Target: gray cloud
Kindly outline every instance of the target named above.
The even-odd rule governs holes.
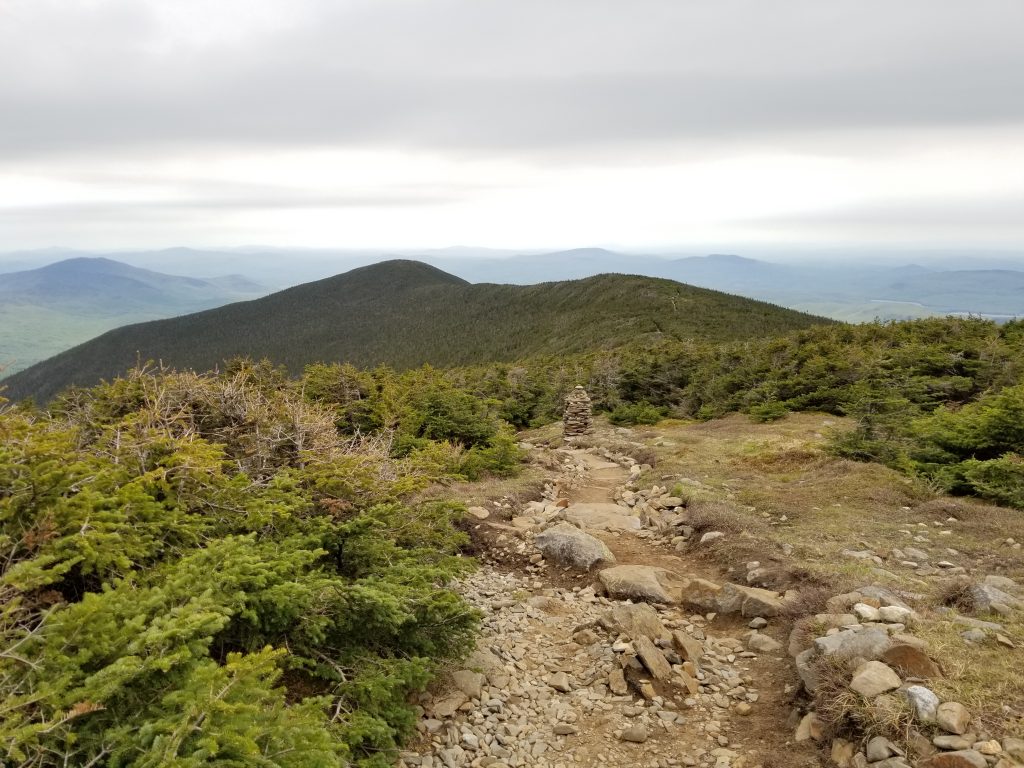
[[[1024,28],[1024,5],[1016,0],[982,0],[976,2],[812,0],[621,3],[589,0],[499,2],[296,2],[281,22],[248,29],[241,19],[237,35],[203,41],[174,38],[151,5],[135,2],[88,4],[11,0],[0,5],[0,152],[9,157],[56,151],[82,152],[94,147],[190,147],[305,144],[394,146],[468,150],[555,151],[575,147],[599,148],[648,142],[727,141],[837,129],[1016,124],[1024,120],[1024,52],[1018,32]]]
[[[0,0],[0,247],[49,244],[170,245],[180,241],[251,242],[253,237],[323,241],[345,224],[344,236],[465,240],[459,227],[505,239],[492,245],[549,245],[531,232],[563,242],[592,242],[591,231],[604,231],[618,243],[634,237],[660,243],[675,235],[674,211],[658,213],[677,191],[712,238],[732,225],[738,238],[780,231],[823,240],[905,237],[1022,241],[1020,184],[1004,173],[988,187],[988,177],[1024,158],[1024,3],[1019,0],[636,0],[173,0]],[[742,221],[758,205],[733,199],[733,184],[762,190],[767,209],[794,213]],[[380,168],[337,160],[310,150],[385,150]],[[816,184],[825,199],[853,200],[845,210],[817,212]],[[943,181],[946,197],[915,181],[918,167]],[[703,161],[745,162],[745,172],[699,169]],[[953,199],[960,176],[971,176],[977,198]],[[699,190],[679,190],[692,168]],[[892,173],[886,164],[915,155],[914,161]],[[987,150],[986,141],[1008,154],[1009,165]],[[681,215],[680,242],[692,231]],[[808,157],[816,170],[799,175]],[[847,184],[852,194],[827,196]],[[794,180],[783,178],[793,157]],[[668,166],[678,177],[657,177]]]

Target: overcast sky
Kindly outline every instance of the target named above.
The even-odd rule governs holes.
[[[346,247],[437,247],[456,244],[517,248],[599,245],[651,249],[696,245],[804,244],[1024,248],[1024,2],[1020,0],[441,0],[0,0],[0,251],[56,245],[96,249],[253,244]]]

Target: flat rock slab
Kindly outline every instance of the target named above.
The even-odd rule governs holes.
[[[599,574],[599,580],[610,597],[617,599],[629,599],[647,602],[673,604],[679,602],[681,587],[684,582],[675,574],[665,569],[650,566],[622,565],[602,570]]]
[[[565,509],[564,516],[567,521],[584,529],[612,531],[638,531],[643,527],[639,518],[632,515],[630,509],[613,503],[587,502],[583,503],[577,502],[571,505]]]
[[[888,634],[885,629],[871,628],[859,631],[845,630],[838,633],[814,639],[814,645],[819,652],[825,655],[829,655],[835,653],[845,657],[861,657],[868,660],[878,659],[892,644]]]
[[[671,676],[672,670],[663,653],[654,645],[648,637],[642,635],[634,640],[633,644],[639,658],[655,679],[666,680]]]
[[[897,688],[901,685],[902,681],[894,671],[884,663],[877,661],[868,661],[860,666],[854,674],[849,687],[866,698],[870,699]]]

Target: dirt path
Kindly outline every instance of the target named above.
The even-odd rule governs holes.
[[[533,535],[548,523],[532,524],[530,514],[541,520],[560,504],[615,504],[616,492],[631,478],[624,466],[588,451],[556,449],[564,467],[549,489],[547,503],[533,503],[510,521],[488,520],[480,525],[488,531],[491,550],[483,553],[484,567],[461,586],[465,595],[486,614],[478,652],[452,676],[449,686],[426,701],[420,748],[403,754],[401,765],[498,768],[518,766],[708,766],[740,768],[761,765],[765,750],[777,751],[786,713],[784,685],[788,678],[781,648],[765,654],[750,652],[744,643],[749,619],[727,622],[689,613],[676,606],[638,606],[604,597],[594,586],[594,575],[544,561],[532,544]],[[608,545],[619,564],[654,565],[682,574],[694,572],[696,566],[641,532],[592,532]],[[660,679],[640,660],[638,640],[644,632],[671,673]],[[700,577],[717,578],[719,574],[697,572]]]

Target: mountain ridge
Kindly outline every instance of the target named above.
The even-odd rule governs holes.
[[[226,275],[206,279],[166,274],[136,267],[105,257],[74,256],[39,268],[0,274],[0,365],[9,365],[15,370],[51,356],[113,328],[130,323],[185,314],[264,294],[268,289],[241,275]]]
[[[768,304],[658,278],[616,274],[524,286],[471,283],[426,264],[405,259],[378,263],[255,299],[170,319],[151,321],[116,329],[7,378],[8,396],[47,399],[70,384],[89,385],[123,372],[140,360],[152,359],[177,368],[210,369],[235,356],[266,358],[295,370],[317,361],[346,361],[362,366],[384,364],[407,369],[427,363],[440,366],[514,360],[541,354],[566,354],[613,348],[641,340],[665,337],[728,340],[791,330],[831,321]]]

